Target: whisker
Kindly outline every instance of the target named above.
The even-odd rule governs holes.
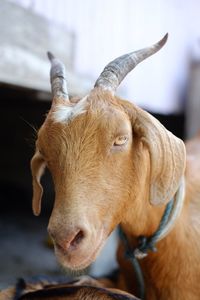
[[[26,123],[29,127],[33,129],[34,133],[37,134],[38,129],[32,124],[30,123],[21,116],[19,116],[21,120],[25,122],[25,125]]]

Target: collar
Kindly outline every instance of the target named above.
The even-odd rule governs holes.
[[[179,188],[175,194],[174,198],[167,204],[159,225],[158,228],[153,235],[149,236],[151,237],[140,236],[138,240],[139,242],[138,247],[134,249],[130,249],[127,239],[120,226],[120,235],[123,241],[126,248],[126,257],[131,260],[136,276],[140,297],[142,299],[144,299],[145,291],[143,275],[139,264],[138,259],[141,259],[147,256],[149,251],[157,252],[156,244],[169,234],[174,227],[177,220],[181,213],[184,201],[185,193],[185,181],[183,176],[180,182]]]

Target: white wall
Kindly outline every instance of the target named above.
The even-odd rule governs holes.
[[[128,99],[134,101],[145,108],[155,112],[166,113],[180,112],[183,107],[183,96],[187,87],[188,65],[193,45],[200,36],[200,1],[196,0],[185,1],[181,0],[94,0],[23,0],[11,0],[48,18],[65,26],[76,34],[76,48],[74,65],[78,73],[91,75],[95,80],[106,64],[115,57],[130,51],[147,46],[157,41],[167,32],[169,32],[169,39],[167,44],[159,53],[145,61],[130,74],[122,84],[119,93]],[[57,42],[61,43],[58,36]]]

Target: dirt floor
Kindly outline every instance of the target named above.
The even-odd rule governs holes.
[[[46,228],[47,221],[43,218],[35,218],[29,215],[29,218],[22,215],[11,214],[7,215],[6,214],[0,217],[0,239],[1,243],[0,250],[0,289],[16,282],[16,279],[22,277],[28,277],[45,274],[52,276],[61,274],[61,271],[57,263],[52,249],[50,249],[44,244],[47,237]]]

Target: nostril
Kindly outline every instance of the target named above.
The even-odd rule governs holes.
[[[85,236],[85,232],[84,231],[79,229],[80,230],[69,232],[64,234],[64,232],[62,235],[53,233],[50,229],[49,232],[49,233],[52,238],[53,238],[54,242],[55,245],[58,250],[63,251],[69,250],[73,250],[81,243]]]
[[[79,230],[78,233],[76,233],[75,237],[71,240],[70,245],[70,246],[74,247],[81,243],[82,239],[83,241],[84,236],[84,232],[81,230]]]

